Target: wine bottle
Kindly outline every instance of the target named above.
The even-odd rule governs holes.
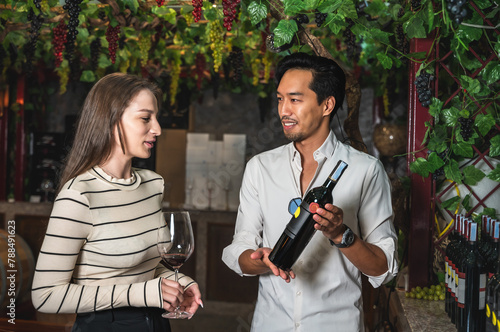
[[[343,161],[339,161],[336,166],[322,186],[313,188],[307,192],[302,202],[295,212],[270,254],[269,258],[272,263],[281,269],[285,270],[289,270],[298,258],[315,233],[313,216],[319,207],[323,208],[328,203],[332,203],[333,199],[332,192],[337,183],[348,165]]]
[[[477,238],[478,234],[477,223],[471,222],[469,225],[469,246],[465,261],[465,320],[464,331],[476,332],[481,332],[485,331],[485,299],[486,277],[486,269],[483,258],[478,251],[478,247]]]
[[[497,319],[498,305],[497,301],[498,293],[498,288],[500,284],[500,271],[498,261],[498,248],[497,250],[497,255],[496,257],[497,261],[492,268],[494,271],[493,275],[489,278],[486,291],[486,332],[498,332],[497,323]],[[499,244],[500,232],[500,223],[495,220],[490,218],[490,230],[493,241],[496,244],[497,248]]]

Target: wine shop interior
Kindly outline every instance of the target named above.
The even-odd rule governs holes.
[[[397,236],[398,276],[376,289],[362,276],[364,330],[369,331],[490,331],[499,330],[500,300],[500,83],[500,8],[496,1],[364,0],[329,1],[259,0],[83,0],[5,0],[0,5],[0,331],[72,331],[75,313],[42,313],[32,304],[31,291],[35,268],[57,193],[64,161],[74,141],[75,129],[83,103],[92,86],[108,74],[122,72],[152,80],[163,92],[157,117],[161,130],[148,159],[133,159],[132,166],[154,171],[164,178],[162,211],[182,210],[190,213],[196,249],[180,270],[197,281],[204,304],[190,320],[170,319],[171,331],[250,331],[259,287],[259,276],[239,276],[222,262],[222,254],[233,238],[240,199],[240,189],[247,162],[260,153],[289,143],[283,132],[276,95],[275,70],[279,61],[289,54],[303,52],[333,59],[346,73],[346,99],[330,124],[337,138],[382,162],[391,184],[393,223]]]

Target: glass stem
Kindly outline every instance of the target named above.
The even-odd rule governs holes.
[[[177,283],[178,279],[178,269],[174,269],[175,275],[175,280]]]

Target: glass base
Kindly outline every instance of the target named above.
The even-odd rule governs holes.
[[[175,311],[171,312],[164,312],[162,315],[163,318],[174,319],[183,319],[190,318],[194,315],[188,312],[176,309]]]

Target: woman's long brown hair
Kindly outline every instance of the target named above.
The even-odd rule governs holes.
[[[65,164],[60,180],[58,191],[63,187],[65,183],[76,176],[105,161],[110,155],[114,140],[114,128],[117,127],[120,144],[123,152],[125,153],[119,123],[124,111],[128,107],[131,100],[141,91],[146,89],[152,92],[156,99],[159,111],[162,98],[162,92],[157,85],[143,78],[137,76],[120,73],[113,73],[102,78],[93,86],[86,98],[80,113],[74,141],[66,159]]]

